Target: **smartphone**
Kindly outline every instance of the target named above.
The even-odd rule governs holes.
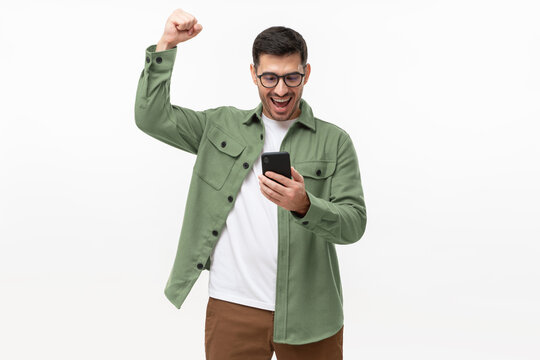
[[[282,175],[288,178],[291,178],[291,172],[290,157],[288,152],[265,152],[261,154],[262,170],[263,176],[266,171],[271,171]],[[268,178],[278,183],[279,182],[269,177]]]

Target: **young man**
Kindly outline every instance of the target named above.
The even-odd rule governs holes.
[[[258,35],[253,44],[252,78],[262,102],[253,110],[241,110],[230,106],[198,111],[170,104],[170,80],[178,44],[196,36],[203,29],[194,17],[178,8],[168,18],[163,36],[158,43],[147,48],[144,68],[139,79],[135,107],[135,123],[145,133],[172,146],[197,155],[192,175],[177,253],[165,290],[165,295],[177,308],[181,306],[202,271],[209,270],[209,300],[207,306],[205,332],[205,348],[207,360],[270,359],[275,351],[278,360],[299,359],[342,359],[343,315],[343,297],[335,244],[353,244],[362,237],[366,224],[366,212],[357,157],[351,138],[342,128],[314,117],[311,108],[302,97],[302,91],[309,78],[311,68],[307,61],[307,47],[301,35],[287,27],[271,27]],[[270,172],[262,175],[261,152],[286,151],[290,154],[292,179]]]

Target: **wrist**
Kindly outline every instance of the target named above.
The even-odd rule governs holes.
[[[176,46],[176,45],[167,42],[162,39],[160,39],[156,46],[156,50],[155,51],[157,52],[171,49]]]
[[[311,203],[306,193],[306,202],[305,206],[301,209],[295,211],[295,213],[299,214],[301,216],[299,217],[304,217],[308,211],[311,204]]]

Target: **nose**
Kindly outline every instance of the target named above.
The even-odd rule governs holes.
[[[287,94],[288,92],[288,88],[286,84],[285,83],[283,78],[279,78],[278,83],[274,89],[274,93],[275,92],[277,96],[283,96]]]

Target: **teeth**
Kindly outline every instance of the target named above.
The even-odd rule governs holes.
[[[285,100],[281,99],[272,98],[274,101],[282,103],[286,102],[290,100],[290,98],[286,99]]]

